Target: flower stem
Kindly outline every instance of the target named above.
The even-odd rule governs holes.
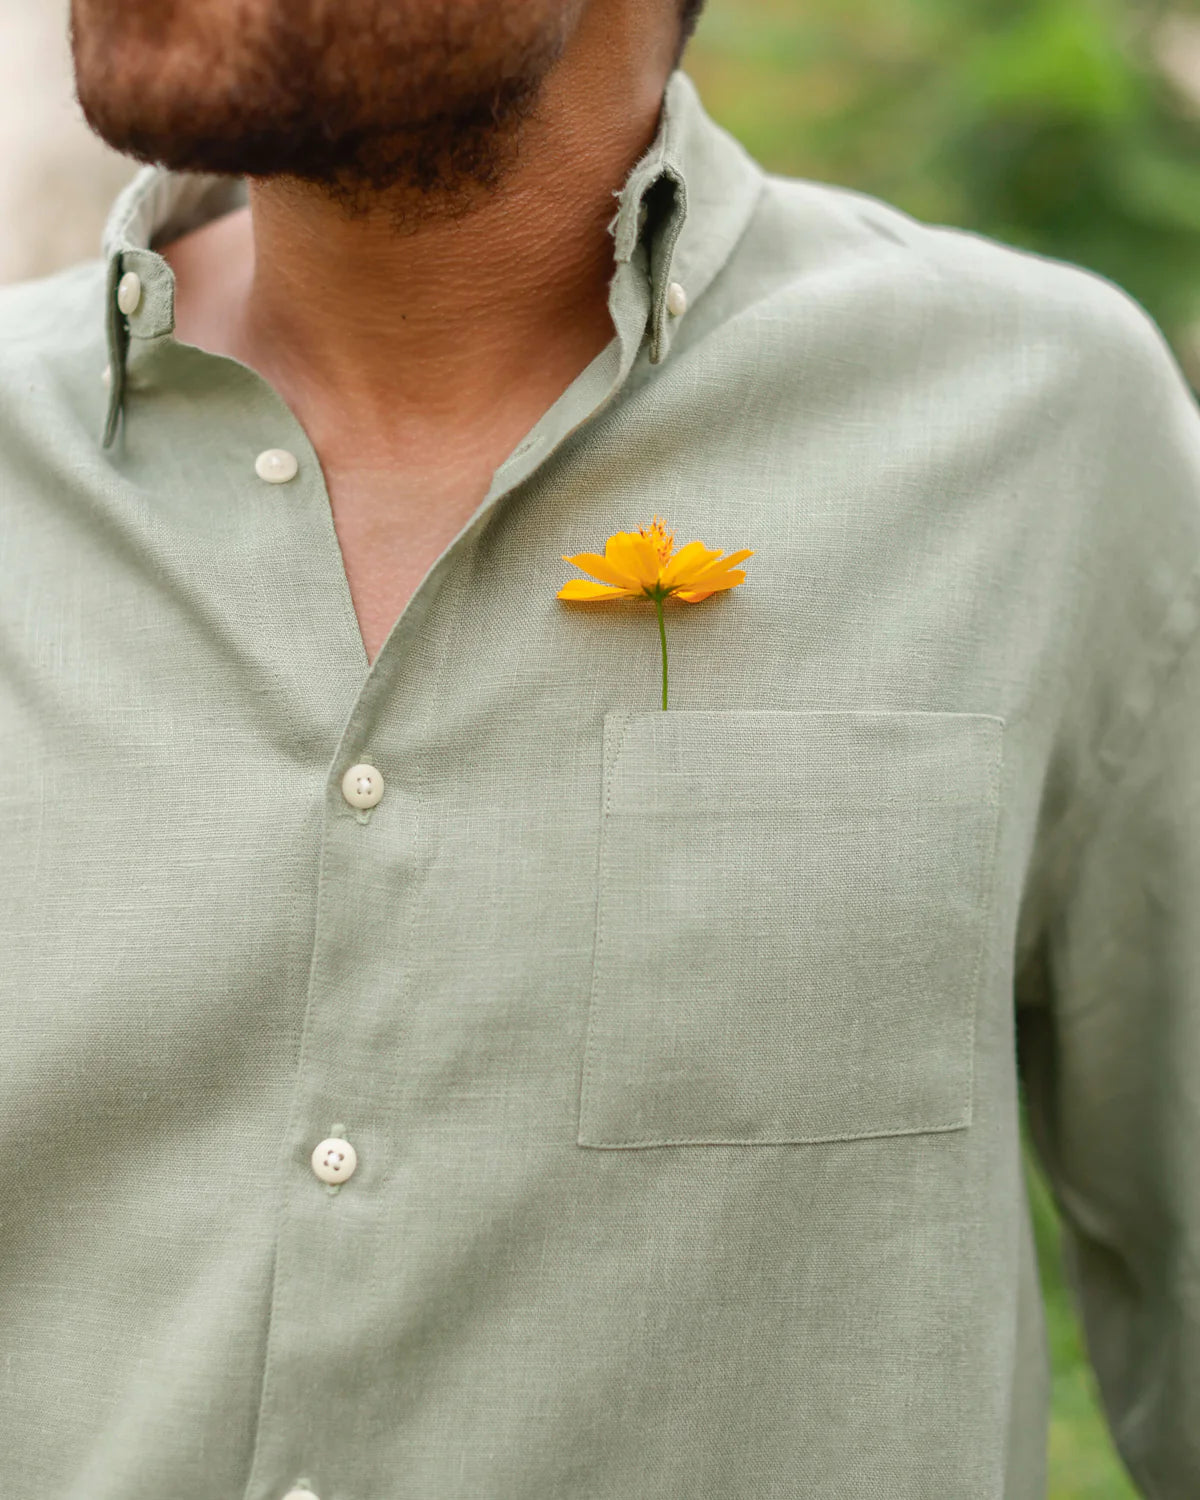
[[[663,612],[663,601],[660,596],[656,601],[662,656],[662,709],[667,710],[668,682],[668,665],[667,650]]]

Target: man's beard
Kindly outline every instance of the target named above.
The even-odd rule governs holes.
[[[533,114],[547,74],[559,59],[587,0],[109,0],[72,0],[71,38],[79,102],[90,128],[120,153],[178,170],[296,181],[314,186],[352,217],[394,203],[399,226],[461,210],[500,182],[517,157],[521,124]]]

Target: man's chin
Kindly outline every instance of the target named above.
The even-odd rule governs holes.
[[[135,160],[159,165],[173,171],[244,177],[260,183],[273,183],[328,202],[350,217],[385,214],[398,232],[436,219],[463,216],[502,185],[519,160],[523,113],[510,109],[498,125],[492,115],[428,122],[421,128],[378,138],[358,136],[339,141],[303,125],[278,131],[257,130],[243,136],[228,130],[195,133],[195,115],[178,130],[150,126],[128,115],[120,119],[99,113],[88,117],[91,128],[114,149]]]
[[[186,3],[166,7],[173,19],[156,30],[133,23],[164,0],[131,0],[101,28],[93,8],[117,0],[75,0],[73,11],[85,21],[72,29],[77,93],[86,123],[109,146],[128,157],[186,171],[305,183],[350,206],[383,193],[448,205],[495,186],[515,159],[521,124],[532,114],[546,77],[558,62],[585,0],[457,0],[441,9],[421,0],[237,0],[207,0],[213,14],[227,19],[204,28]]]
[[[234,103],[227,109],[210,110],[207,121],[199,103],[182,103],[178,94],[162,109],[147,108],[147,100],[122,99],[113,92],[78,93],[88,127],[114,150],[137,161],[157,164],[174,171],[246,177],[265,182],[281,181],[309,189],[357,215],[378,207],[381,196],[392,200],[402,220],[465,211],[482,196],[495,190],[518,162],[523,125],[534,112],[542,81],[517,79],[482,100],[470,101],[452,114],[436,115],[419,123],[371,131],[361,126],[336,134],[324,124],[317,109],[248,118]]]

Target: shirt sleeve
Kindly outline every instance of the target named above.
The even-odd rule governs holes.
[[[1200,1494],[1200,645],[1194,628],[1160,666],[1158,694],[1140,721],[1136,749],[1096,802],[1097,814],[1069,860],[1063,893],[1018,972],[1016,984],[1018,1064],[1033,1142],[1061,1214],[1064,1263],[1113,1440],[1135,1481],[1148,1500],[1192,1500]]]

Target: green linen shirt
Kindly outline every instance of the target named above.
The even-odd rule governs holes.
[[[656,140],[616,196],[610,343],[516,446],[367,665],[317,455],[282,397],[252,369],[174,338],[172,272],[155,246],[246,201],[241,180],[143,169],[115,203],[97,259],[0,292],[0,1497],[13,1500],[494,1500],[1036,1500],[1045,1493],[1048,1351],[1019,1150],[1019,1086],[1064,1217],[1069,1267],[1114,1439],[1146,1497],[1195,1500],[1200,1477],[1200,411],[1160,331],[1139,304],[1101,275],[908,214],[849,188],[767,174],[706,115],[686,74],[673,74]],[[666,610],[671,697],[664,713],[654,605],[559,601],[574,555],[657,515],[685,542],[753,550],[742,586]]]

